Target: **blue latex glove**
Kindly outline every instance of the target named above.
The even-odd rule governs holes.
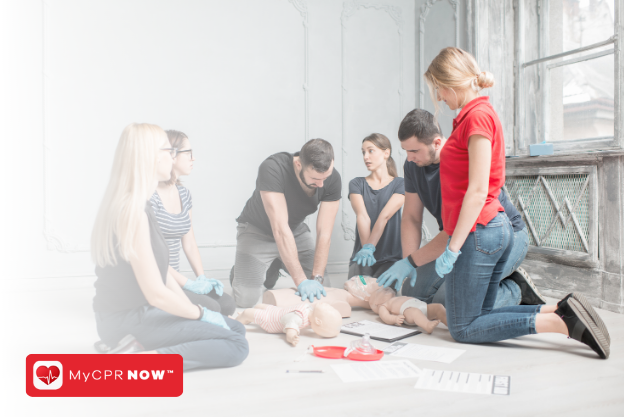
[[[307,279],[300,283],[294,295],[301,296],[301,300],[304,301],[307,299],[311,302],[313,302],[315,297],[321,301],[321,296],[327,296],[326,292],[323,286],[318,281]]]
[[[218,296],[223,296],[223,285],[220,280],[212,279],[207,279],[203,274],[199,276],[194,280],[190,279],[189,278],[182,288],[197,294],[208,294],[214,289]]]
[[[396,281],[395,288],[398,294],[405,279],[409,277],[410,279],[410,283],[412,287],[416,285],[417,272],[416,268],[414,268],[407,258],[398,261],[378,278],[377,279],[377,285],[385,287],[389,287],[392,283]]]
[[[374,258],[375,246],[371,244],[365,244],[362,248],[355,256],[352,260],[356,262],[357,264],[365,267],[374,265],[376,263],[376,259]]]
[[[223,315],[217,312],[209,310],[205,307],[203,307],[203,314],[201,318],[201,321],[219,326],[227,330],[231,330],[225,321]]]
[[[436,260],[435,268],[437,273],[440,277],[443,277],[451,271],[458,257],[461,253],[461,251],[456,252],[458,253],[452,252],[449,248],[447,243],[446,251],[439,257]]]

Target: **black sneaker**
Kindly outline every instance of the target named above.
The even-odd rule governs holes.
[[[541,305],[546,304],[546,300],[536,287],[529,275],[522,267],[518,267],[518,269],[505,279],[510,279],[517,283],[521,290],[521,304],[528,305]]]
[[[115,348],[110,350],[107,354],[130,354],[145,351],[144,347],[135,339],[135,337],[129,334],[122,338]]]
[[[558,309],[554,312],[562,318],[568,329],[569,337],[587,345],[599,355],[603,359],[607,359],[610,354],[610,339],[603,322],[593,308],[582,294],[578,293],[572,293],[558,303]]]
[[[97,352],[101,354],[104,354],[109,352],[111,348],[102,341],[100,340],[94,343],[94,347]]]
[[[275,285],[280,276],[284,276],[280,273],[280,269],[286,268],[280,258],[276,258],[272,263],[266,272],[266,276],[264,284],[265,288],[271,290]]]

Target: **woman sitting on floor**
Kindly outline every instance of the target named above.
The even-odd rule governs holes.
[[[367,177],[356,177],[349,182],[349,198],[356,215],[357,227],[352,259],[349,269],[349,278],[358,275],[367,275],[377,278],[397,261],[402,259],[401,232],[401,214],[400,210],[405,200],[404,179],[398,176],[395,163],[391,155],[392,150],[390,140],[382,134],[374,133],[363,139],[362,146],[363,161],[370,173]]]
[[[195,238],[192,223],[192,200],[190,191],[185,187],[181,185],[179,178],[190,174],[192,170],[194,161],[193,154],[188,137],[184,133],[174,130],[166,131],[170,145],[174,150],[175,155],[170,180],[160,182],[150,201],[158,222],[169,247],[170,272],[184,291],[191,302],[200,304],[211,310],[219,312],[227,316],[231,315],[235,310],[235,302],[231,296],[223,293],[223,284],[215,279],[208,279],[204,276],[202,261]],[[182,248],[197,278],[189,279],[179,273],[181,248]]]
[[[145,349],[142,353],[179,354],[183,357],[184,369],[228,367],[239,365],[248,356],[248,344],[245,338],[245,327],[238,322],[190,301],[170,272],[168,247],[149,201],[159,181],[165,181],[171,177],[173,150],[164,131],[158,126],[146,124],[131,124],[124,129],[116,149],[110,179],[96,219],[91,240],[91,253],[96,266],[96,294],[93,302],[98,333],[105,344],[113,348],[112,353],[126,353]]]

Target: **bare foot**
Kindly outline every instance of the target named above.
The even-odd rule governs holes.
[[[437,303],[427,305],[427,316],[429,320],[437,320],[441,321],[445,325],[447,325],[447,319],[446,310],[444,305]]]
[[[237,316],[236,320],[245,325],[249,324],[253,322],[254,311],[255,310],[250,308],[245,310]]]
[[[427,323],[423,325],[425,326],[420,326],[427,334],[431,334],[433,330],[437,327],[440,322],[439,320],[432,320],[434,321],[430,321]]]
[[[294,346],[298,345],[299,339],[299,333],[294,329],[290,329],[290,328],[286,330],[286,338],[289,343]]]

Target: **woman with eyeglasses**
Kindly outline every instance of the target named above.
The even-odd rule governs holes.
[[[169,261],[169,249],[149,201],[158,183],[170,179],[173,164],[172,149],[166,134],[160,127],[148,124],[131,124],[124,129],[117,145],[109,182],[97,215],[91,238],[91,252],[96,268],[96,293],[93,303],[98,333],[105,345],[112,348],[108,353],[180,354],[183,358],[184,369],[229,367],[239,365],[248,356],[248,344],[245,338],[245,327],[238,322],[190,301],[173,276]]]
[[[205,277],[201,258],[195,238],[192,223],[192,199],[190,191],[180,183],[180,177],[191,175],[194,159],[189,139],[186,134],[175,130],[166,131],[169,140],[173,162],[170,179],[160,182],[150,201],[159,224],[169,247],[169,260],[173,276],[191,301],[202,305],[211,310],[219,312],[227,316],[232,314],[235,310],[235,302],[231,296],[223,293],[223,284],[218,280]],[[180,252],[182,248],[197,279],[189,279],[180,273]]]

